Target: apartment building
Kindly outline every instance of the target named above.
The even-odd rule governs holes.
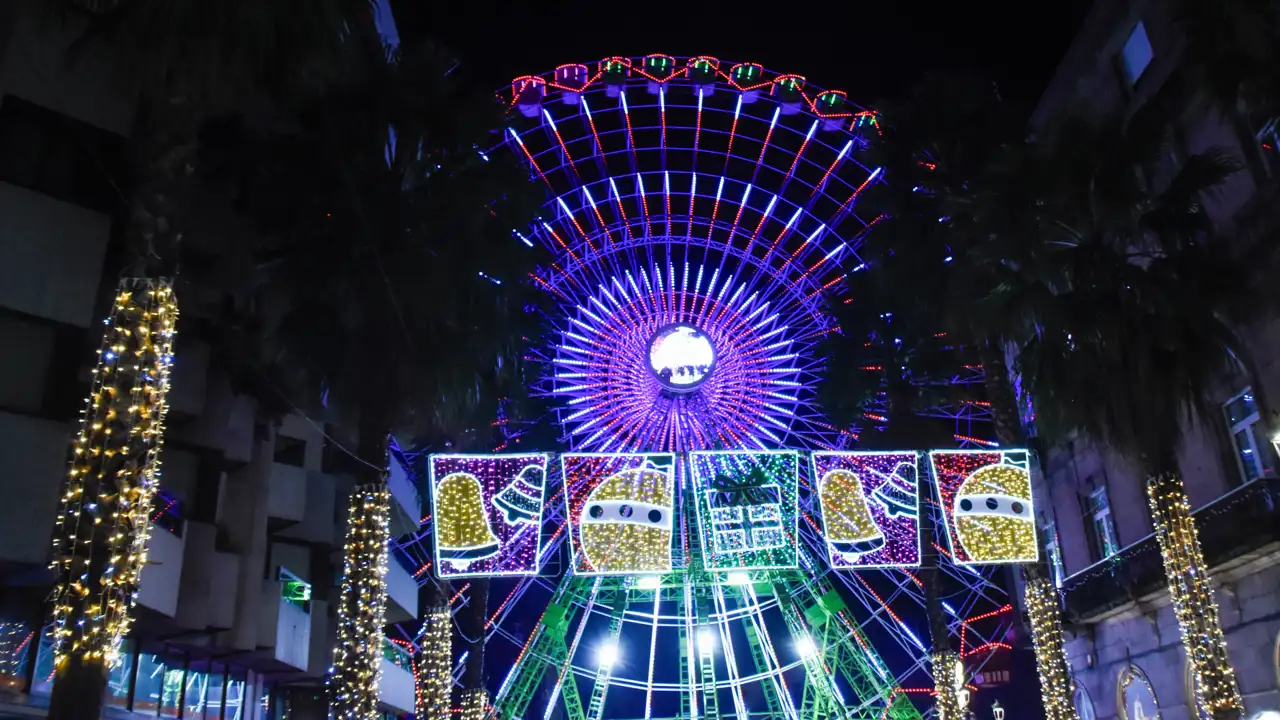
[[[209,327],[222,300],[192,274],[175,282],[181,312],[160,487],[154,508],[147,566],[142,573],[135,626],[110,677],[110,715],[254,719],[325,717],[324,678],[331,661],[349,478],[327,429],[297,413],[273,418],[250,396],[238,392],[212,341]],[[88,387],[90,367],[117,279],[127,272],[122,238],[130,179],[126,153],[135,113],[136,91],[110,55],[94,54],[70,64],[66,50],[84,17],[50,18],[42,0],[0,1],[0,392],[0,441],[7,461],[0,477],[0,717],[10,710],[39,714],[51,688],[52,654],[42,629],[46,622],[51,539],[70,443]],[[390,716],[413,711],[412,665],[406,652],[388,643],[382,681],[384,707]],[[214,262],[233,227],[222,209],[197,200],[186,244]],[[418,615],[418,586],[410,571],[394,558],[388,573],[388,622],[407,622]],[[416,531],[422,514],[421,499],[400,467],[391,477],[393,535]]]
[[[1047,451],[1045,476],[1039,487],[1038,515],[1055,579],[1061,591],[1068,634],[1067,650],[1075,684],[1075,701],[1081,720],[1179,720],[1197,717],[1194,682],[1181,642],[1141,477],[1131,463],[1082,439]],[[1178,460],[1195,515],[1234,666],[1249,718],[1280,710],[1280,495],[1275,438],[1266,436],[1259,412],[1259,390],[1272,400],[1280,395],[1280,324],[1273,319],[1245,331],[1259,373],[1257,389],[1248,378],[1222,378],[1211,416],[1194,418],[1183,434]],[[1133,113],[1167,83],[1196,77],[1184,54],[1185,39],[1174,17],[1173,0],[1127,0],[1096,3],[1043,96],[1032,122],[1040,128],[1062,112]],[[1246,167],[1205,202],[1224,239],[1223,252],[1238,252],[1254,243],[1275,243],[1280,225],[1280,163],[1274,118],[1260,117],[1244,107],[1224,112],[1204,92],[1169,117],[1172,139],[1165,168],[1148,168],[1153,183],[1188,156],[1216,145],[1239,157]]]

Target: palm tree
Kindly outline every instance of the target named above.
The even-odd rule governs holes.
[[[199,128],[211,113],[266,94],[321,80],[332,66],[325,62],[344,42],[350,28],[369,23],[368,0],[263,3],[240,0],[222,2],[121,0],[97,5],[84,35],[72,46],[73,55],[86,44],[105,43],[139,87],[138,121],[130,140],[136,182],[129,192],[126,243],[132,257],[116,294],[72,460],[55,534],[54,565],[57,576],[52,597],[57,664],[49,717],[98,717],[108,666],[115,661],[132,619],[133,598],[146,549],[148,511],[162,446],[173,337],[177,330],[177,303],[172,284],[183,227],[183,211],[196,174]],[[66,10],[82,13],[85,3],[74,2]]]
[[[512,229],[530,223],[542,197],[523,169],[504,156],[483,154],[503,122],[503,109],[488,97],[464,94],[446,76],[453,59],[428,45],[386,55],[376,46],[351,60],[362,67],[357,79],[323,96],[299,113],[298,129],[286,137],[273,139],[255,159],[260,177],[246,198],[274,241],[265,254],[269,277],[261,292],[271,334],[286,363],[300,372],[312,404],[323,398],[324,412],[355,445],[357,487],[353,493],[331,701],[335,717],[364,717],[377,707],[376,669],[383,617],[383,591],[377,567],[385,550],[386,458],[388,437],[393,433],[429,445],[466,436],[481,417],[486,431],[507,386],[520,374],[523,338],[533,336],[530,291],[523,281],[533,267],[534,255],[513,239]]]
[[[1023,115],[1003,101],[994,85],[980,77],[940,74],[926,79],[902,101],[883,104],[882,134],[871,148],[871,162],[884,168],[887,181],[868,196],[887,217],[874,226],[860,252],[870,271],[850,275],[849,284],[860,305],[875,304],[862,318],[841,318],[841,327],[870,327],[888,321],[869,345],[860,336],[845,340],[847,358],[835,353],[827,373],[843,373],[846,387],[849,367],[873,367],[891,373],[881,382],[892,419],[899,404],[918,410],[945,402],[981,402],[991,408],[997,438],[1004,447],[1027,447],[1028,439],[1005,365],[1005,346],[998,325],[982,320],[987,310],[980,301],[994,287],[993,269],[1008,261],[1035,262],[1039,248],[1022,240],[1033,223],[1035,203],[1030,186],[1007,183],[1005,178],[1028,169]],[[1022,565],[1046,713],[1052,720],[1074,720],[1057,598],[1042,563]],[[920,398],[904,392],[911,386],[965,363],[982,365],[985,380],[983,388],[948,388],[949,397]],[[944,657],[935,671],[936,690],[943,708],[956,703]],[[926,601],[935,648],[944,647],[946,623],[939,607]],[[926,600],[939,591],[930,585],[929,565],[937,560],[925,555]],[[869,397],[845,388],[836,394],[856,399]],[[951,444],[945,436],[930,447]],[[904,438],[903,447],[921,447]],[[883,358],[883,349],[895,351]]]
[[[468,604],[463,621],[467,629],[467,657],[462,678],[463,692],[461,706],[463,720],[484,720],[488,696],[484,686],[484,652],[489,586],[489,578],[477,578],[471,582]]]
[[[1222,239],[1214,237],[1202,200],[1240,167],[1234,159],[1215,149],[1191,157],[1175,170],[1161,172],[1157,162],[1164,139],[1158,124],[1068,117],[1035,150],[1044,185],[1038,223],[1051,252],[1038,265],[1004,266],[1002,284],[992,296],[995,317],[1022,318],[1005,323],[1019,338],[1018,366],[1036,408],[1039,425],[1051,441],[1077,431],[1107,444],[1133,460],[1146,478],[1146,489],[1187,656],[1192,660],[1201,710],[1217,718],[1238,718],[1243,709],[1222,632],[1176,458],[1182,430],[1191,416],[1208,417],[1213,410],[1207,403],[1224,379],[1255,374],[1238,332],[1264,311],[1261,275],[1269,249],[1238,258]],[[1038,297],[1033,318],[1015,308],[1024,297]]]

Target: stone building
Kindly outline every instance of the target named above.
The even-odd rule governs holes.
[[[1076,703],[1082,719],[1175,720],[1196,716],[1195,691],[1166,587],[1163,567],[1139,471],[1123,459],[1081,439],[1047,450],[1045,460],[1046,477],[1037,490],[1039,520],[1062,597],[1068,628],[1067,650],[1076,687]],[[1197,521],[1232,659],[1249,717],[1280,710],[1280,488],[1275,441],[1262,428],[1258,399],[1280,397],[1280,324],[1272,319],[1244,332],[1259,372],[1256,379],[1223,377],[1210,416],[1192,418],[1183,434],[1178,460]],[[1167,83],[1196,77],[1184,53],[1185,39],[1173,14],[1173,0],[1096,2],[1045,92],[1032,122],[1039,129],[1060,113],[1131,114]],[[1243,107],[1224,111],[1203,92],[1168,118],[1172,139],[1162,168],[1147,168],[1149,181],[1157,183],[1191,154],[1218,146],[1241,159],[1245,168],[1205,202],[1224,239],[1223,252],[1238,252],[1253,243],[1275,242],[1280,219],[1280,163],[1274,118],[1260,117]]]

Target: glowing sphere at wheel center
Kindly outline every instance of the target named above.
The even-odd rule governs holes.
[[[691,391],[705,381],[713,372],[715,364],[715,349],[707,335],[697,327],[687,324],[675,324],[659,330],[650,341],[648,355],[648,368],[663,386],[678,392]]]

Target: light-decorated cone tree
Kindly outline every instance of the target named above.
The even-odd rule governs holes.
[[[92,712],[106,685],[108,668],[119,659],[120,644],[129,631],[141,570],[145,563],[152,498],[157,485],[178,310],[170,283],[161,279],[124,279],[117,289],[92,378],[91,390],[82,413],[55,526],[52,568],[57,576],[51,600],[54,627],[55,687],[49,717],[83,717],[87,705]]]

